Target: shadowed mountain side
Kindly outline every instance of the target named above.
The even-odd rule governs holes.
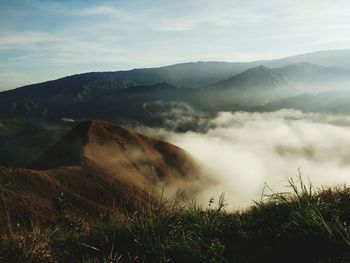
[[[29,166],[30,168],[39,169],[51,169],[56,168],[62,166],[70,166],[79,165],[81,161],[81,156],[83,148],[87,144],[88,140],[88,130],[90,126],[90,122],[84,122],[71,130],[57,143],[51,147],[42,155],[38,159],[33,161]]]
[[[178,88],[167,83],[159,83],[149,86],[136,86],[121,90],[108,94],[96,97],[85,102],[67,107],[64,111],[60,112],[60,116],[64,116],[68,118],[79,119],[105,119],[119,123],[137,120],[147,124],[152,117],[147,115],[144,106],[145,103],[155,101],[181,101],[188,100],[193,91],[192,89]]]
[[[53,145],[72,129],[77,124],[73,122],[63,121],[55,123],[45,123],[47,122],[37,123],[30,119],[22,119],[18,120],[14,119],[9,119],[1,122],[0,127],[0,165],[4,165],[27,168],[29,164],[35,160],[46,150]]]

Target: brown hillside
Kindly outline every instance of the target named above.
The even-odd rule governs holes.
[[[116,180],[112,183],[105,181],[100,175],[78,166],[72,167],[65,167],[44,171],[40,171],[16,168],[4,167],[0,166],[0,182],[1,186],[0,193],[1,197],[0,202],[0,221],[2,226],[7,225],[5,207],[8,208],[11,220],[13,224],[21,224],[24,219],[28,220],[28,215],[33,215],[41,222],[51,222],[54,218],[54,210],[51,202],[63,192],[75,210],[80,210],[87,214],[88,220],[94,220],[102,214],[112,211],[118,213],[135,210],[149,202],[149,194],[145,191],[125,182],[121,182]]]
[[[54,218],[54,211],[52,207],[52,199],[56,197],[61,193],[66,193],[74,204],[74,206],[87,212],[92,219],[111,209],[120,212],[126,210],[133,210],[149,202],[149,193],[155,194],[165,187],[165,193],[172,194],[179,187],[194,195],[197,189],[195,182],[199,177],[199,169],[190,156],[180,148],[162,141],[150,138],[136,132],[102,121],[88,121],[80,124],[44,153],[39,159],[32,163],[32,169],[0,167],[0,182],[2,186],[6,201],[13,215],[19,215],[25,211],[41,216],[50,221]],[[5,209],[2,205],[0,210]],[[1,211],[3,216],[5,211]]]
[[[193,178],[198,176],[198,168],[190,156],[180,148],[165,142],[147,137],[137,132],[114,125],[105,121],[89,121],[81,124],[76,127],[32,164],[32,169],[43,170],[51,169],[63,166],[81,166],[86,169],[105,174],[105,178],[121,180],[143,188],[151,182],[154,186],[159,183],[169,183],[175,179],[177,181],[188,178]]]

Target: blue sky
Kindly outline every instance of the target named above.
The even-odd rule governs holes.
[[[10,89],[22,85],[89,71],[109,71],[142,67],[158,66],[190,61],[245,61],[274,58],[326,49],[344,49],[350,47],[350,2],[346,0],[220,0],[179,0],[175,1],[157,0],[123,1],[69,0],[10,0],[0,0],[0,90]]]

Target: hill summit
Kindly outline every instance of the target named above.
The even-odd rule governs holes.
[[[131,180],[135,185],[147,184],[149,180],[155,183],[194,176],[198,169],[190,157],[181,149],[173,145],[159,140],[153,139],[131,130],[100,120],[83,122],[73,129],[57,143],[50,148],[40,157],[31,164],[32,168],[40,170],[51,169],[63,166],[75,166],[80,165],[88,169],[96,170],[130,182]]]
[[[102,120],[83,122],[75,127],[31,164],[31,169],[0,167],[0,181],[3,186],[7,198],[13,200],[15,210],[25,210],[29,207],[36,207],[36,212],[30,211],[30,213],[44,215],[52,218],[54,213],[49,202],[61,193],[66,193],[78,208],[88,212],[92,216],[112,208],[121,211],[125,209],[135,209],[139,206],[149,202],[149,195],[157,196],[163,188],[166,194],[171,195],[180,188],[194,196],[196,189],[195,182],[199,177],[199,167],[193,159],[183,150],[175,146],[160,140],[150,138],[132,130],[121,127]],[[24,195],[23,199],[17,199],[19,195]]]

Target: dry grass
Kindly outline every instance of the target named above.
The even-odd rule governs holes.
[[[57,220],[51,227],[35,226],[30,230],[15,228],[12,234],[4,230],[0,242],[0,261],[9,262],[218,262],[350,262],[350,190],[346,188],[323,189],[314,191],[301,181],[290,181],[292,194],[284,194],[274,193],[267,196],[265,200],[259,202],[245,211],[225,211],[226,204],[223,196],[217,203],[209,202],[207,207],[201,207],[194,202],[188,201],[180,194],[171,200],[161,197],[155,202],[148,202],[146,206],[122,214],[117,210],[114,214],[112,210],[93,223],[84,222],[81,226],[70,222],[77,222],[77,213],[66,213],[62,210],[64,220]]]
[[[1,248],[0,257],[0,262],[56,262],[53,255],[51,242],[52,240],[53,231],[51,230],[36,227],[30,231],[18,232],[10,234],[4,234],[0,239]]]

